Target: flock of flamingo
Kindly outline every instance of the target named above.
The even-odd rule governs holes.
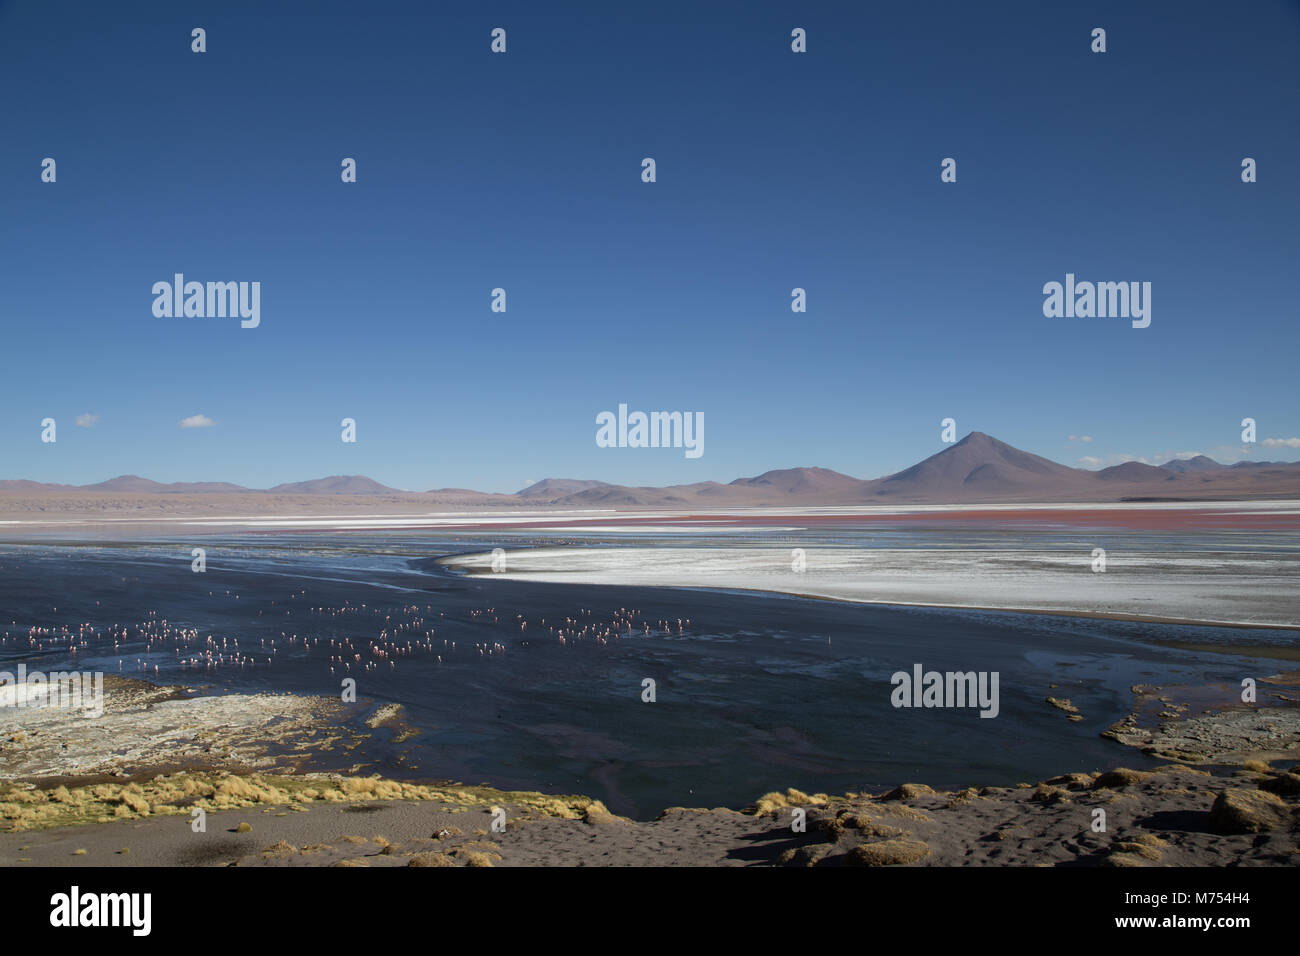
[[[324,654],[330,675],[377,672],[386,662],[390,671],[398,670],[398,663],[423,657],[438,666],[458,651],[458,641],[438,637],[438,627],[453,623],[429,606],[372,607],[345,602],[337,606],[300,606],[299,619],[309,619],[302,631],[280,630],[278,637],[240,637],[201,632],[201,628],[160,618],[156,610],[148,611],[144,620],[132,624],[83,622],[76,625],[49,626],[33,625],[23,630],[13,621],[0,639],[0,646],[45,656],[66,652],[70,657],[117,654],[117,670],[124,673],[133,655],[132,672],[161,677],[164,664],[174,664],[179,671],[212,674],[273,666],[281,651],[303,658]],[[511,632],[520,648],[550,639],[563,648],[586,641],[601,648],[623,638],[682,637],[692,623],[689,619],[647,621],[637,609],[620,607],[599,618],[592,609],[580,609],[576,616],[532,621],[520,612],[504,623],[496,607],[470,610],[467,623]],[[469,651],[486,659],[507,653],[507,639],[496,637],[469,643]],[[360,636],[365,620],[378,630],[372,637]],[[291,594],[291,604],[307,598],[304,590]],[[285,619],[294,617],[295,607],[282,608]],[[171,657],[160,664],[157,656],[171,650]],[[227,590],[223,596],[237,602],[239,595]],[[272,615],[282,609],[272,600]]]

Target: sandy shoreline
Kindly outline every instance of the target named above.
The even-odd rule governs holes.
[[[747,866],[752,865],[1000,865],[1101,866],[1296,864],[1300,857],[1300,671],[1264,679],[1261,692],[1276,706],[1195,712],[1205,687],[1135,687],[1134,712],[1105,733],[1118,742],[1175,762],[1146,771],[1119,769],[1062,775],[1033,783],[942,792],[921,784],[904,784],[887,793],[809,794],[794,789],[766,794],[745,808],[668,808],[655,820],[638,822],[613,815],[596,799],[448,783],[416,783],[332,773],[301,772],[298,757],[345,735],[314,724],[320,734],[270,748],[280,756],[263,771],[209,759],[214,766],[157,769],[174,754],[165,748],[147,753],[124,741],[120,780],[105,761],[81,761],[83,771],[33,781],[13,771],[33,766],[70,771],[30,757],[15,764],[11,746],[0,752],[7,782],[0,784],[0,865],[480,866],[607,865]],[[184,711],[187,730],[231,736],[256,728],[268,708],[320,718],[317,701],[283,695],[244,695],[248,719],[231,726],[228,715],[204,703],[222,698],[190,698],[136,684],[113,711],[125,727],[166,703]],[[45,714],[47,733],[77,745],[90,721],[67,710]],[[195,832],[196,811],[202,811],[204,828]]]
[[[477,791],[425,790],[378,780],[296,778],[286,791],[283,777],[232,777],[216,780],[220,805],[205,811],[203,832],[195,832],[190,807],[208,799],[194,796],[177,811],[140,804],[115,821],[0,834],[0,865],[71,866],[99,865],[380,866],[628,866],[876,865],[1147,866],[1294,865],[1300,861],[1300,774],[1255,764],[1227,776],[1175,763],[1144,772],[1119,768],[1100,774],[1076,773],[1011,788],[979,788],[944,793],[910,783],[886,794],[808,794],[793,790],[765,795],[747,809],[670,808],[654,821],[638,822],[609,814],[598,801]],[[162,783],[201,792],[213,781],[181,775]],[[316,787],[339,796],[302,803],[302,792]]]
[[[1182,866],[1295,865],[1300,859],[1296,828],[1299,774],[1247,770],[1227,778],[1183,766],[1172,765],[1143,773],[1121,769],[1098,775],[1074,774],[1020,787],[937,792],[923,785],[906,785],[882,796],[805,794],[794,790],[766,795],[748,810],[673,808],[654,821],[639,823],[610,815],[598,805],[569,806],[554,814],[508,801],[462,807],[419,799],[391,800],[374,793],[342,806],[258,805],[207,813],[205,833],[194,833],[188,816],[152,816],[77,827],[0,834],[0,865],[19,866],[830,866]],[[493,830],[493,806],[504,810],[504,829]],[[796,808],[803,811],[807,826],[800,833],[792,825]]]

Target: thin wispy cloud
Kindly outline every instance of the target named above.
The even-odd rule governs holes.
[[[75,426],[83,428],[91,428],[99,421],[100,417],[98,414],[84,413],[76,417],[75,422]]]
[[[1300,448],[1300,438],[1295,437],[1289,438],[1265,438],[1259,443],[1266,447],[1277,447]]]
[[[182,419],[179,423],[179,427],[184,428],[205,428],[214,426],[217,423],[203,414],[198,414]]]
[[[1079,436],[1074,434],[1068,436],[1068,441],[1073,442],[1091,443],[1094,440],[1092,436],[1088,435]]]

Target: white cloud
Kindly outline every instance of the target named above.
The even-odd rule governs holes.
[[[1265,438],[1259,443],[1265,447],[1279,447],[1300,448],[1300,438],[1294,437],[1285,439],[1271,438]]]
[[[1067,437],[1070,442],[1075,442],[1090,443],[1094,440],[1092,436],[1089,435],[1077,436],[1073,434]]]
[[[77,427],[90,428],[94,426],[99,420],[99,415],[88,413],[76,416],[75,423]]]
[[[202,414],[198,414],[182,419],[179,423],[179,427],[184,428],[200,428],[211,427],[215,425],[215,421]]]

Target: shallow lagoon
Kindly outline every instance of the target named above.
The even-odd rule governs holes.
[[[190,541],[0,545],[0,657],[51,670],[71,666],[205,688],[338,695],[343,676],[354,676],[362,703],[399,702],[419,735],[399,742],[384,728],[322,769],[353,767],[408,779],[445,779],[597,796],[616,811],[647,818],[672,805],[742,806],[770,789],[863,790],[916,780],[943,787],[1009,784],[1069,771],[1149,764],[1143,756],[1097,735],[1129,710],[1132,684],[1238,682],[1296,665],[1162,646],[1162,639],[1205,645],[1286,640],[1276,633],[989,612],[857,605],[759,594],[661,588],[549,584],[458,575],[436,564],[440,555],[493,548],[497,540],[416,532],[342,535],[262,534],[206,539],[207,571],[191,572]],[[895,709],[890,675],[919,663],[927,670],[1000,672],[999,717],[982,720],[975,709]],[[209,638],[238,641],[245,665],[190,666]],[[31,626],[77,631],[85,623],[97,630],[73,656],[67,637],[29,634]],[[348,671],[330,661],[329,640],[364,654]],[[1047,696],[1070,698],[1086,719],[1075,723],[1044,701]],[[149,639],[137,626],[166,619],[169,637]],[[619,636],[596,640],[592,630],[618,621]],[[128,626],[116,652],[108,635],[112,625]],[[656,702],[642,702],[644,679],[655,680]]]

